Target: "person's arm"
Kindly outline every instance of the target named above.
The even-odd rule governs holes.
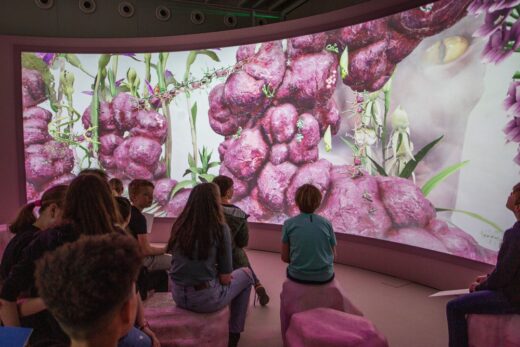
[[[234,243],[236,247],[241,248],[247,247],[249,238],[249,232],[248,227],[247,220],[244,220],[239,226],[238,230],[234,238]]]
[[[282,238],[281,257],[282,261],[286,263],[290,263],[290,246],[289,229],[287,221],[283,223],[282,230]]]
[[[224,225],[222,232],[222,239],[217,249],[218,265],[217,264],[219,282],[223,285],[229,285],[231,282],[231,273],[233,269],[232,264],[232,255],[231,236],[229,228],[227,225]]]
[[[496,266],[493,272],[488,277],[475,287],[475,290],[494,290],[506,287],[511,283],[516,273],[517,269],[520,269],[520,237],[515,230],[511,229],[506,232],[498,257]]]
[[[223,285],[228,285],[230,284],[232,279],[231,274],[232,273],[227,273],[229,274],[219,274],[219,282]]]
[[[335,234],[331,223],[329,222],[330,237],[330,241],[331,249],[333,257],[333,260],[336,260],[337,255],[336,248],[337,242]]]
[[[165,253],[166,252],[165,248],[154,247],[150,245],[149,241],[148,240],[147,234],[138,234],[138,241],[140,249],[144,256],[148,256],[161,255]]]
[[[14,265],[10,272],[8,277],[4,280],[0,294],[0,319],[7,326],[19,326],[20,322],[16,301],[19,295],[24,291],[29,289],[34,282],[34,277],[35,261],[40,258],[47,249],[42,238],[37,237],[24,249],[22,258],[18,263]]]
[[[281,257],[282,261],[286,263],[290,263],[290,246],[288,242],[286,243],[282,243],[281,253]]]
[[[18,313],[17,303],[12,301],[7,301],[3,299],[0,299],[0,320],[4,326],[13,326],[15,327],[20,326],[19,314]]]
[[[46,306],[42,299],[39,297],[35,298],[29,298],[21,300],[20,299],[17,303],[19,316],[23,317],[35,314],[40,312],[46,310]]]
[[[144,315],[144,308],[140,295],[137,295],[137,305],[136,324],[140,330],[144,333],[149,336],[152,341],[152,347],[160,347],[160,343],[154,332],[151,329],[147,321],[145,320]]]

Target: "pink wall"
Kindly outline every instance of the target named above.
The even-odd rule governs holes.
[[[0,202],[0,224],[8,223],[25,200],[22,122],[21,109],[20,52],[25,50],[29,51],[96,52],[121,52],[172,51],[219,47],[265,41],[311,33],[332,29],[380,17],[431,2],[423,0],[374,0],[366,3],[321,15],[262,27],[258,27],[214,33],[155,38],[123,39],[76,39],[0,36],[0,74],[3,78],[0,84],[0,188],[2,195]],[[338,248],[339,262],[389,274],[439,288],[465,287],[475,274],[490,271],[490,266],[444,254],[390,242],[351,235],[338,235],[339,244]],[[250,248],[272,251],[278,251],[280,239],[280,226],[256,224],[251,227]],[[168,219],[159,220],[154,223],[154,230],[151,236],[152,242],[166,242],[172,221]]]

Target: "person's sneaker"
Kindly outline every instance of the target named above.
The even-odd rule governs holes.
[[[260,305],[262,306],[266,306],[268,303],[270,299],[266,292],[265,288],[261,285],[259,285],[255,287],[255,290],[259,300]]]
[[[238,342],[240,338],[240,333],[231,333],[230,331],[229,336],[228,343],[228,347],[236,347],[238,346]]]

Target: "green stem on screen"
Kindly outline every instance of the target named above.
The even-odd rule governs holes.
[[[99,97],[98,93],[99,89],[101,72],[101,68],[96,76],[94,89],[92,98],[91,103],[90,113],[92,129],[92,143],[94,155],[96,155],[98,151],[99,145],[98,133],[99,123],[99,119],[98,115],[99,109]]]
[[[191,114],[191,105],[189,93],[186,93],[186,99],[188,115],[190,125],[192,144],[194,167],[198,167],[198,154],[197,135],[195,126],[194,119]],[[192,172],[191,175],[193,181],[196,182],[197,176],[195,172]]]
[[[387,160],[386,156],[386,152],[387,130],[387,118],[390,106],[390,100],[391,88],[389,87],[388,89],[384,88],[384,107],[385,107],[383,120],[381,137],[382,147],[382,167],[384,168]],[[386,82],[390,84],[390,81]]]
[[[169,103],[163,98],[161,98],[161,104],[164,115],[167,121],[167,137],[165,147],[166,176],[171,179],[171,153],[172,147],[171,118],[169,107]]]
[[[150,53],[146,53],[144,54],[145,72],[145,81],[151,84],[151,55]],[[143,94],[144,98],[149,96],[149,92],[147,87],[146,82],[143,85]]]

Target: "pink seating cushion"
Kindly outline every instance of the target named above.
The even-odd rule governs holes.
[[[196,313],[182,309],[176,306],[169,293],[155,293],[150,299],[145,302],[145,316],[154,332],[161,343],[161,347],[226,347],[228,342],[229,324],[229,311],[228,307],[213,313]]]
[[[370,321],[365,318],[336,310],[327,308],[318,308],[294,314],[291,319],[289,327],[286,334],[287,347],[388,347],[386,338],[376,330],[375,326]]]
[[[516,347],[520,346],[520,315],[495,315],[473,314],[468,316],[468,325],[469,347],[487,347],[491,346],[510,347]]]
[[[285,280],[282,291],[280,295],[281,299],[280,306],[280,314],[282,337],[285,342],[285,333],[288,327],[292,315],[299,312],[321,307],[329,308],[353,314],[362,316],[362,314],[349,300],[344,294],[337,281],[335,280],[323,285],[312,285],[300,284],[290,280]]]

